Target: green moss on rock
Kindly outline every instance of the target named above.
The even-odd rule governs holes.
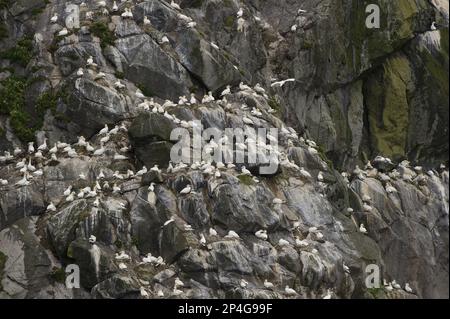
[[[0,57],[6,59],[10,60],[11,62],[16,63],[24,67],[26,67],[30,61],[33,56],[32,49],[32,39],[29,35],[19,40],[16,46],[0,53]]]
[[[411,69],[408,59],[402,55],[397,55],[387,60],[378,76],[369,81],[368,90],[368,96],[366,96],[366,102],[368,106],[368,115],[370,130],[376,149],[384,155],[395,158],[404,156],[406,153],[406,144],[409,122],[409,106],[408,102],[412,80]]]
[[[109,45],[114,45],[116,38],[115,34],[110,30],[109,29],[107,24],[103,22],[99,21],[91,25],[89,29],[91,33],[100,38],[100,44],[102,48],[103,48]]]

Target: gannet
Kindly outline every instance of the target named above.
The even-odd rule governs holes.
[[[433,31],[437,30],[436,23],[437,22],[433,21],[431,27],[429,28]]]
[[[88,238],[89,243],[94,244],[96,241],[96,236],[92,235],[90,235],[89,240]]]
[[[365,228],[364,224],[361,224],[359,228],[359,232],[364,233],[362,234],[366,234],[367,233],[367,229]]]
[[[140,295],[145,298],[148,298],[149,296],[148,292],[146,291],[144,287],[141,286],[140,289]]]
[[[120,261],[125,260],[129,260],[131,259],[130,256],[123,251],[120,251],[120,253],[116,253],[115,255],[115,259]]]
[[[56,12],[51,18],[51,20],[50,18],[51,23],[56,23],[58,20],[58,15]]]
[[[181,10],[181,8],[175,1],[171,0],[170,6],[175,9],[180,10]]]
[[[72,202],[74,200],[75,192],[71,192],[65,199],[66,202]]]
[[[217,232],[214,228],[210,228],[209,231],[209,235],[212,236],[217,236]]]
[[[225,237],[226,238],[234,239],[238,239],[240,238],[238,234],[234,231],[232,230],[231,229]]]
[[[243,8],[241,8],[243,7],[239,8],[238,12],[236,14],[237,18],[239,18],[243,16]]]
[[[104,146],[105,145],[101,144],[99,149],[95,150],[93,154],[93,156],[102,156],[104,154],[105,150]]]
[[[22,179],[17,182],[16,185],[21,186],[25,186],[30,185],[30,181],[28,181],[27,176],[27,174],[25,173]]]
[[[267,240],[268,238],[267,231],[265,230],[258,230],[255,234],[256,237],[263,240]]]
[[[28,153],[31,154],[35,152],[34,143],[35,142],[29,142],[28,145]]]
[[[49,202],[51,203],[47,206],[46,210],[47,208],[47,211],[55,212],[56,210],[56,206],[52,203],[54,202]]]
[[[410,287],[409,283],[405,283],[405,287],[404,290],[409,293],[413,293],[413,289]]]
[[[323,298],[324,299],[331,299],[332,297],[332,291],[331,289],[327,289],[327,293],[326,294]]]
[[[143,23],[145,25],[150,25],[151,23],[150,19],[146,16],[144,16]]]
[[[274,287],[273,283],[269,282],[266,278],[264,281],[264,287],[268,289],[272,289]]]
[[[290,288],[287,284],[285,287],[285,293],[288,295],[297,295],[297,293],[294,289]]]
[[[280,87],[280,88],[284,86],[286,83],[291,82],[295,82],[295,78],[289,78],[291,79],[287,79],[282,81],[273,82],[271,85],[271,87]]]
[[[252,174],[248,169],[247,170],[245,166],[242,166],[241,170],[242,174],[250,176],[252,176]]]
[[[188,185],[180,191],[180,194],[189,194],[192,190],[191,185]]]
[[[65,36],[69,33],[67,29],[67,28],[64,27],[61,31],[58,32],[58,36]]]
[[[114,160],[124,160],[128,159],[128,157],[121,154],[115,153],[114,158],[113,156]]]
[[[119,268],[119,269],[123,270],[127,269],[127,267],[125,263],[121,262],[121,264],[120,262],[118,266]]]
[[[291,244],[286,240],[281,238],[280,240],[279,238],[278,245],[281,247],[289,246]]]

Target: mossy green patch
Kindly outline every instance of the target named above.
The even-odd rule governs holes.
[[[13,0],[0,0],[0,10],[7,8],[13,3]]]
[[[45,114],[48,109],[55,113],[57,100],[60,96],[57,94],[50,91],[45,92],[37,98],[33,115],[29,114],[26,109],[25,93],[31,82],[22,78],[14,77],[9,77],[9,78],[1,82],[0,95],[0,113],[3,114],[9,115],[10,119],[10,123],[14,133],[18,138],[24,142],[34,141],[35,132],[41,128],[43,124]]]
[[[233,26],[235,22],[235,17],[232,15],[228,16],[224,19],[224,24],[226,28],[231,29]]]
[[[26,67],[30,61],[33,56],[32,49],[32,38],[27,36],[22,38],[17,42],[16,46],[0,53],[0,57],[6,59],[10,60],[11,62],[16,63],[24,67]]]
[[[405,150],[409,123],[409,106],[408,102],[412,77],[410,64],[405,56],[397,55],[387,60],[383,67],[380,74],[369,81],[368,90],[366,98],[370,131],[373,138],[376,149],[383,154],[392,158],[396,158],[404,156],[406,152]]]
[[[115,34],[110,30],[109,29],[107,24],[103,22],[99,21],[94,23],[89,28],[92,33],[93,34],[99,38],[100,38],[100,44],[102,48],[103,48],[109,45],[114,45],[116,38]]]
[[[52,270],[51,274],[50,272],[50,277],[55,281],[61,283],[65,283],[66,275],[66,274],[63,268],[54,267]]]
[[[241,183],[245,185],[249,186],[254,184],[252,177],[248,175],[244,175],[242,174],[237,176]]]

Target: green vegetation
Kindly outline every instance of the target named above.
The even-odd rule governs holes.
[[[146,97],[150,97],[155,96],[154,92],[153,91],[142,84],[138,84],[137,86]]]
[[[106,23],[98,21],[91,25],[90,30],[93,34],[99,38],[100,38],[100,44],[102,48],[104,48],[108,45],[114,45],[116,38],[113,32],[109,30],[108,26]]]
[[[385,298],[384,288],[368,288],[367,291],[374,299],[381,299]]]
[[[275,98],[274,96],[271,96],[268,101],[269,106],[273,109],[278,113],[280,114],[282,112],[282,108],[281,106]]]
[[[125,76],[123,72],[116,71],[115,73],[115,77],[119,79],[124,79]]]
[[[252,177],[248,175],[244,175],[242,174],[237,176],[241,183],[245,185],[249,186],[254,184]]]
[[[32,81],[26,81],[25,79],[12,76],[1,82],[2,87],[0,89],[0,113],[5,114],[10,116],[10,123],[15,135],[21,140],[25,142],[33,141],[34,139],[35,132],[41,128],[43,124],[45,114],[48,109],[55,113],[58,98],[62,97],[61,94],[56,94],[50,91],[45,92],[36,100],[35,109],[35,116],[31,116],[26,110],[25,91]]]
[[[231,16],[226,17],[224,21],[224,23],[225,27],[230,29],[231,28],[233,27],[235,21],[235,17],[233,15],[229,15]]]
[[[26,67],[33,56],[32,51],[32,38],[27,36],[19,40],[16,46],[5,51],[0,54],[1,58],[7,59],[24,67]]]
[[[51,274],[50,272],[50,277],[55,281],[60,283],[64,283],[66,278],[66,276],[65,272],[63,268],[54,267],[52,270]]]
[[[12,0],[0,0],[0,10],[4,9],[8,7],[12,4]]]

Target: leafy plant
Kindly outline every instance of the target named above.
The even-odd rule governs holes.
[[[19,40],[16,46],[5,51],[0,54],[1,58],[7,59],[20,65],[26,67],[33,56],[32,51],[32,41],[31,37],[27,36]]]
[[[106,23],[98,21],[91,25],[90,30],[93,34],[99,38],[100,38],[100,44],[102,48],[106,47],[108,45],[114,45],[116,38],[114,34],[108,27]]]

